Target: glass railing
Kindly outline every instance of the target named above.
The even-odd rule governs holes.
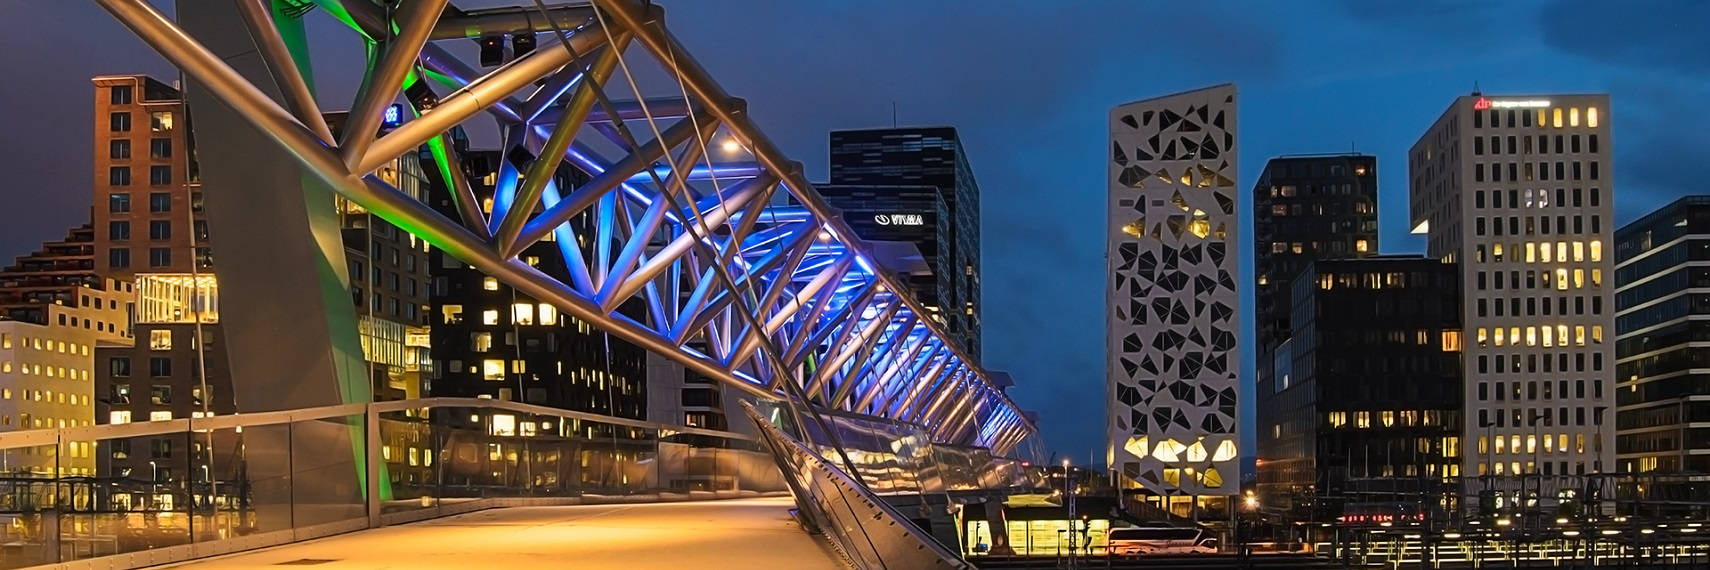
[[[486,399],[433,398],[166,421],[0,433],[0,569],[121,556],[111,567],[136,567],[309,539],[332,534],[506,505],[692,500],[782,493],[787,489],[775,461],[752,435],[638,421]]]

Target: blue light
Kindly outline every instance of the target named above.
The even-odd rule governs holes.
[[[382,119],[382,126],[385,128],[395,128],[401,125],[403,118],[403,108],[402,104],[394,103],[385,109]]]

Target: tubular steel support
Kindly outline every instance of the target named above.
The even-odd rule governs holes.
[[[340,195],[528,296],[755,397],[787,400],[817,417],[816,408],[841,409],[899,421],[919,421],[941,442],[1008,447],[1037,430],[953,339],[946,335],[901,280],[878,269],[869,248],[817,194],[796,163],[787,159],[749,119],[743,102],[725,93],[664,28],[660,8],[632,0],[595,0],[593,4],[539,8],[524,6],[463,13],[443,0],[407,0],[395,21],[370,1],[317,0],[324,6],[340,5],[357,31],[380,42],[382,52],[365,76],[344,133],[328,133],[300,71],[310,62],[294,62],[259,0],[237,0],[250,33],[281,90],[284,107],[270,99],[143,0],[94,0]],[[493,189],[491,216],[482,211],[482,191],[463,168],[448,131],[484,114],[496,119],[510,151],[534,157],[508,160]],[[366,173],[426,145],[455,215],[444,215]],[[434,41],[482,35],[549,33],[538,48],[484,74]],[[396,98],[413,69],[434,83],[409,88],[417,116],[375,138],[379,111]],[[569,277],[550,277],[514,256],[546,238],[556,241]],[[663,90],[646,91],[641,83],[658,78],[631,75],[629,60],[650,57],[663,71]],[[567,187],[555,174],[563,164],[584,172],[587,181]],[[630,299],[643,299],[650,315],[634,319],[616,311]],[[579,215],[594,223],[572,227]],[[632,41],[645,49],[623,53]]]

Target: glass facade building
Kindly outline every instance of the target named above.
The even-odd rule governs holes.
[[[1459,471],[1462,335],[1459,324],[1458,273],[1453,265],[1417,256],[1386,256],[1361,259],[1320,260],[1309,263],[1284,289],[1290,292],[1291,331],[1275,355],[1273,385],[1265,389],[1258,436],[1259,463],[1258,494],[1269,505],[1320,521],[1339,515],[1350,505],[1375,504],[1395,499],[1381,493],[1425,491],[1429,496],[1441,496],[1441,482]]]
[[[1710,196],[1686,196],[1620,229],[1615,236],[1616,329],[1620,332],[1616,341],[1618,460],[1621,471],[1663,474],[1695,474],[1699,480],[1710,480],[1710,428],[1698,427],[1701,418],[1710,418],[1710,375],[1705,370],[1710,351],[1701,344],[1710,339],[1710,294],[1701,292],[1710,287]]]
[[[923,254],[930,252],[937,299],[921,298],[922,302],[939,307],[941,322],[972,356],[980,356],[981,299],[980,192],[962,143],[954,127],[905,127],[901,128],[831,131],[830,136],[830,186],[896,187],[886,191],[906,200],[911,211],[882,213],[928,214],[925,198],[920,196],[917,186],[936,186],[945,214],[936,220],[937,243],[920,247]],[[830,204],[841,208],[840,199],[855,199],[851,193],[842,198],[819,188]],[[905,225],[913,219],[905,216]]]

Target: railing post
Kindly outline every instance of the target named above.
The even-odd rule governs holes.
[[[378,414],[372,402],[364,405],[365,435],[363,443],[364,455],[366,462],[366,497],[368,528],[377,528],[381,526],[380,482],[379,478],[382,473],[380,466],[381,458],[377,444],[380,440],[380,426]]]

